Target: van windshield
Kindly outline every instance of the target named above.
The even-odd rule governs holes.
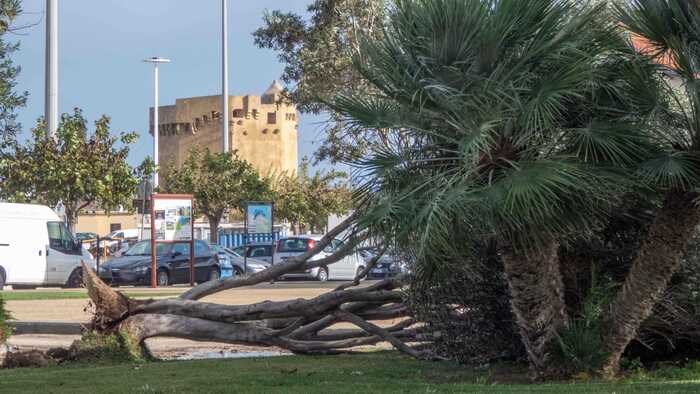
[[[129,256],[151,256],[151,241],[140,241],[135,244],[122,255]],[[170,244],[159,243],[157,245],[156,252],[158,256],[166,255],[170,248]]]

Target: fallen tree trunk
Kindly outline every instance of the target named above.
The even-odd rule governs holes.
[[[428,331],[411,317],[402,300],[401,289],[403,282],[402,278],[388,279],[363,287],[357,286],[370,269],[363,269],[352,282],[310,299],[297,299],[282,301],[267,301],[245,305],[225,305],[199,301],[203,297],[225,290],[265,282],[291,271],[332,264],[355,250],[365,237],[356,235],[342,248],[329,256],[315,260],[308,260],[322,250],[351,223],[350,218],[324,236],[310,251],[249,277],[224,279],[204,283],[184,293],[178,298],[159,300],[133,300],[116,291],[101,281],[91,269],[83,264],[83,279],[95,309],[91,327],[99,333],[119,332],[128,336],[132,344],[144,345],[144,339],[161,336],[185,338],[193,340],[264,346],[273,346],[304,354],[323,354],[336,353],[358,346],[388,342],[398,350],[415,357],[424,357],[425,354],[411,344],[430,342],[435,334]],[[356,329],[329,330],[333,325],[343,322],[352,324]],[[381,253],[368,262],[367,267],[374,266],[380,257]]]
[[[310,299],[297,299],[277,302],[267,301],[246,305],[226,305],[180,299],[150,300],[132,300],[103,283],[89,268],[85,267],[84,278],[96,311],[91,326],[98,331],[106,333],[118,331],[128,335],[135,344],[142,344],[145,339],[159,336],[176,337],[194,340],[265,346],[275,346],[299,353],[332,353],[357,346],[388,342],[401,351],[418,358],[422,354],[407,344],[415,342],[425,342],[430,340],[430,334],[416,329],[417,324],[413,319],[405,318],[407,311],[401,304],[400,280],[388,279],[366,287],[332,291]],[[348,322],[360,329],[339,332],[323,333],[328,327],[339,322]],[[403,319],[392,326],[383,328],[371,320]]]

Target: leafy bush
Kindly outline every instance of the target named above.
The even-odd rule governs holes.
[[[0,344],[4,343],[10,336],[12,332],[12,330],[9,324],[9,320],[11,320],[11,317],[9,313],[5,308],[5,302],[0,293]]]
[[[592,271],[591,287],[578,315],[572,319],[568,327],[561,331],[558,338],[559,356],[562,360],[564,368],[574,370],[569,372],[594,372],[598,370],[606,358],[604,347],[603,333],[606,308],[611,301],[614,294],[612,284],[598,284],[594,268]]]

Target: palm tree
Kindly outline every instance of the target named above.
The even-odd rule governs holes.
[[[657,124],[657,142],[660,150],[641,166],[641,172],[649,183],[664,193],[663,201],[658,209],[654,220],[633,264],[622,288],[611,305],[610,316],[610,329],[606,343],[609,356],[604,366],[604,372],[612,376],[618,371],[620,358],[628,343],[635,338],[640,325],[652,312],[653,307],[666,288],[671,276],[679,268],[682,256],[700,221],[700,212],[697,208],[698,190],[700,182],[700,55],[700,6],[697,1],[679,0],[633,0],[621,4],[617,9],[619,20],[640,44],[640,51],[659,64],[670,103],[661,101],[658,106],[662,110],[663,120]]]
[[[568,323],[557,253],[559,243],[572,234],[582,234],[597,224],[626,188],[629,170],[647,155],[649,142],[638,124],[651,109],[648,103],[656,94],[646,83],[647,67],[624,41],[613,23],[608,23],[601,7],[586,8],[576,1],[554,0],[396,0],[389,14],[385,37],[380,41],[364,41],[355,62],[362,75],[377,89],[378,95],[340,96],[332,100],[332,107],[343,115],[347,127],[382,131],[383,138],[371,141],[371,154],[356,164],[365,224],[395,236],[399,244],[429,266],[448,256],[459,256],[459,247],[491,237],[498,241],[512,300],[511,304],[533,371],[538,375],[547,370],[553,337]]]

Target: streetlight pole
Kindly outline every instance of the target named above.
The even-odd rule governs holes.
[[[158,57],[155,56],[144,60],[144,62],[151,63],[154,65],[154,105],[153,128],[154,143],[153,150],[153,157],[155,166],[157,167],[159,163],[158,145],[159,135],[159,125],[158,114],[159,110],[158,93],[159,92],[158,85],[159,78],[158,75],[158,65],[161,63],[169,63],[170,59]],[[158,171],[154,171],[154,181],[153,188],[155,189],[158,185]]]
[[[228,4],[228,0],[222,0],[222,116],[223,127],[222,130],[223,135],[222,144],[222,150],[225,154],[229,152],[229,130],[228,79]]]
[[[49,139],[54,136],[58,126],[58,8],[58,0],[46,0],[46,32],[45,55],[45,108],[46,135]]]

